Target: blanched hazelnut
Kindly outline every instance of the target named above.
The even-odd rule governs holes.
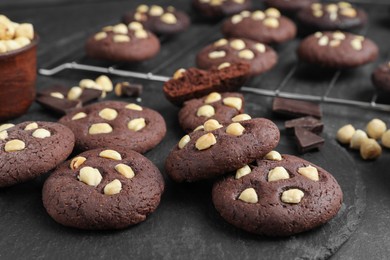
[[[336,137],[339,142],[343,144],[349,144],[351,140],[353,135],[355,132],[355,128],[350,124],[349,124],[340,128],[337,133]]]
[[[369,137],[370,137],[377,140],[378,139],[380,138],[387,129],[386,123],[379,119],[375,118],[376,119],[373,119],[367,124],[366,131]]]
[[[363,131],[359,129],[357,129],[351,139],[350,144],[350,148],[359,150],[362,142],[366,139],[368,138],[367,134]]]
[[[375,139],[368,138],[364,140],[363,141],[360,148],[360,153],[361,157],[365,160],[369,160],[378,158],[381,154],[382,153],[382,149],[381,147]]]

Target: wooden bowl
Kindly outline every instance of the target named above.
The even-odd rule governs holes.
[[[2,54],[0,54],[0,122],[25,114],[35,98],[35,83],[37,75],[36,71],[37,69],[37,45],[40,38],[36,35],[32,42],[22,48]]]

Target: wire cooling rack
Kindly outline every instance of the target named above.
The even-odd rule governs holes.
[[[342,70],[335,71],[326,87],[322,95],[316,95],[304,93],[295,93],[286,91],[289,81],[295,74],[299,65],[297,61],[284,76],[280,84],[271,89],[256,88],[249,86],[243,86],[240,90],[258,95],[272,97],[279,97],[323,103],[342,105],[367,109],[390,112],[390,104],[377,103],[378,95],[374,91],[369,102],[346,98],[336,98],[329,95],[334,87],[342,72]],[[210,42],[210,38],[213,38],[211,34],[205,34],[197,37],[197,41],[193,41],[184,48],[175,51],[175,54],[166,59],[148,72],[141,72],[129,70],[119,69],[119,65],[106,66],[108,67],[85,64],[76,61],[63,63],[54,67],[48,69],[44,68],[39,69],[39,74],[46,76],[53,76],[65,70],[74,70],[101,73],[137,79],[141,79],[162,82],[168,81],[170,77],[157,74],[161,69],[171,64],[193,48],[200,44],[206,45]],[[390,6],[390,0],[373,2],[361,0],[353,0],[349,2],[355,3],[366,4],[370,6],[375,5],[379,6],[383,5]],[[162,44],[168,39],[160,38]],[[362,34],[365,35],[369,27],[367,26],[365,30]],[[219,23],[215,27],[219,26]]]

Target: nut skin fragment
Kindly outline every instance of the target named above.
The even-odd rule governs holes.
[[[220,128],[223,127],[218,121],[214,119],[210,119],[205,122],[203,126],[204,126],[204,130],[207,131],[212,131]]]
[[[197,111],[197,114],[195,114],[199,117],[203,116],[208,118],[209,117],[210,117],[215,115],[215,111],[214,107],[213,107],[210,105],[205,105],[201,106]]]
[[[178,144],[179,149],[183,149],[190,141],[191,140],[189,135],[184,135],[186,136],[183,136],[180,140]]]
[[[104,194],[107,195],[114,195],[120,193],[120,192],[122,188],[122,183],[117,179],[114,180],[106,185],[104,188]]]
[[[350,148],[359,150],[363,141],[368,138],[367,134],[363,131],[359,129],[357,129],[351,139],[350,144]]]
[[[114,160],[122,160],[121,154],[118,152],[114,150],[105,150],[99,153],[99,155],[100,157]]]
[[[93,135],[96,134],[104,134],[111,133],[113,130],[111,126],[109,124],[105,123],[98,123],[96,124],[92,124],[90,128],[89,129],[89,134]]]
[[[377,158],[381,155],[382,151],[382,149],[381,147],[375,139],[368,138],[368,139],[363,140],[363,141],[360,148],[360,153],[361,157],[365,160],[372,160]]]
[[[143,129],[146,125],[145,119],[143,118],[137,118],[135,119],[134,119],[130,121],[129,121],[128,125],[128,129],[132,130],[133,131],[139,131]]]
[[[355,128],[350,124],[349,124],[340,128],[337,132],[336,137],[339,142],[343,144],[349,144],[351,140],[353,135],[355,132]]]
[[[239,122],[247,120],[250,120],[251,118],[252,117],[247,114],[239,114],[232,118],[232,122]]]
[[[251,173],[252,170],[251,169],[249,166],[250,165],[246,165],[244,166],[236,171],[235,179],[239,179]]]
[[[305,177],[314,181],[319,181],[319,176],[317,168],[314,167],[310,165],[306,167],[302,167],[298,169],[298,173]]]
[[[83,112],[80,112],[76,114],[72,117],[72,120],[76,120],[81,119],[87,117],[87,114]]]
[[[382,136],[381,141],[382,145],[387,148],[390,148],[390,130],[387,130]]]
[[[386,123],[379,119],[375,118],[374,118],[367,124],[366,131],[369,137],[370,137],[377,140],[378,139],[380,138],[387,129]]]
[[[209,94],[204,101],[205,104],[208,104],[216,102],[220,100],[221,100],[221,94],[216,92],[213,92]]]
[[[20,151],[25,149],[25,143],[23,141],[16,139],[8,141],[5,145],[4,148],[4,150],[7,152],[13,152]]]
[[[35,122],[29,124],[23,129],[27,131],[30,130],[34,130],[38,128],[38,124]]]
[[[237,136],[241,136],[245,130],[245,128],[239,123],[233,123],[228,126],[227,125],[226,132],[230,135]]]
[[[301,190],[297,189],[291,189],[284,191],[281,198],[282,202],[290,204],[296,204],[300,203],[303,197],[304,197],[304,193]]]
[[[195,146],[199,151],[207,149],[216,144],[217,141],[216,140],[215,136],[211,133],[207,133],[199,138],[196,142]]]
[[[276,151],[271,151],[267,154],[266,154],[264,158],[268,160],[279,161],[283,160],[282,159],[282,157],[280,153]]]
[[[253,188],[247,188],[241,193],[238,199],[244,202],[251,203],[253,204],[258,202],[258,196],[256,192]]]
[[[237,108],[235,109],[240,110],[242,107],[242,102],[241,98],[233,97],[228,97],[223,99],[223,104],[230,107]]]
[[[280,166],[279,166],[269,171],[268,176],[268,182],[276,181],[285,179],[289,179],[290,178],[289,174],[285,168]]]
[[[122,164],[118,164],[115,166],[115,170],[126,178],[129,179],[133,178],[135,175],[135,174],[131,167],[125,164],[124,164],[120,163]]]
[[[102,176],[98,169],[91,167],[87,166],[80,169],[78,177],[79,181],[80,181],[90,186],[94,186],[95,187],[100,184],[100,183],[102,180]]]
[[[85,157],[79,156],[77,157],[76,157],[71,160],[70,167],[73,170],[78,169],[87,159]]]
[[[51,136],[51,135],[50,131],[49,131],[45,129],[37,129],[33,132],[32,136],[36,138],[40,138],[43,139]]]

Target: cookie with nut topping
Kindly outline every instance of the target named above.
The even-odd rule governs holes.
[[[5,187],[30,180],[48,172],[67,159],[73,150],[75,142],[75,137],[71,130],[65,126],[57,123],[37,121],[37,122],[28,121],[17,125],[9,124],[0,125],[0,187]]]
[[[141,23],[137,22],[133,22],[127,25],[121,23],[116,25],[103,27],[100,31],[89,37],[86,43],[85,48],[87,55],[92,58],[117,62],[138,62],[150,59],[158,54],[160,47],[160,43],[157,37],[151,32],[145,29]]]
[[[209,69],[213,67],[223,67],[227,63],[246,63],[250,65],[250,72],[251,76],[263,73],[273,68],[277,62],[277,54],[271,47],[262,43],[253,41],[248,39],[242,39],[234,38],[228,39],[222,38],[203,48],[196,56],[196,63],[199,68],[204,69]]]
[[[340,210],[343,200],[343,193],[335,178],[327,171],[316,165],[297,157],[289,155],[281,155],[276,152],[272,154],[267,154],[265,158],[257,160],[256,164],[244,166],[232,174],[221,179],[215,183],[212,192],[212,197],[215,208],[226,221],[239,228],[252,233],[269,236],[288,236],[307,231],[320,226],[331,220]]]
[[[188,133],[193,131],[197,127],[204,124],[207,121],[211,119],[216,120],[221,124],[231,123],[233,118],[244,111],[244,98],[242,94],[233,92],[220,93],[216,92],[213,92],[199,99],[192,99],[185,102],[178,115],[180,125],[184,131]]]
[[[45,182],[42,193],[43,204],[48,214],[57,222],[63,225],[76,228],[93,230],[120,229],[142,222],[156,209],[160,202],[161,196],[164,190],[164,183],[163,178],[157,167],[147,158],[136,152],[126,148],[112,148],[91,150],[80,154],[59,166],[56,170]]]
[[[293,14],[298,11],[309,6],[313,3],[316,3],[320,0],[266,0],[264,1],[267,6],[276,8],[284,13],[291,14]]]
[[[298,13],[297,18],[300,23],[305,30],[310,32],[323,31],[331,31],[335,30],[350,31],[363,27],[367,22],[367,16],[366,12],[362,9],[352,5],[347,2],[340,2],[336,3],[314,3],[307,7],[303,9]]]
[[[328,31],[329,32],[318,32],[305,38],[300,44],[297,51],[298,56],[301,60],[311,64],[315,64],[324,67],[341,69],[344,68],[354,68],[374,61],[378,56],[379,51],[377,45],[371,40],[362,36],[350,33],[337,31],[332,32]]]
[[[207,179],[211,179],[241,167],[257,159],[262,157],[276,147],[279,141],[280,135],[279,131],[276,125],[268,119],[258,118],[248,120],[242,119],[221,127],[219,123],[204,124],[193,132],[183,137],[171,151],[166,160],[165,167],[167,173],[175,182],[192,182]]]
[[[114,101],[107,101],[94,104],[78,109],[72,111],[60,119],[59,123],[66,125],[75,133],[76,139],[76,148],[82,151],[98,148],[112,146],[117,146],[124,147],[143,153],[151,149],[161,142],[166,133],[166,125],[162,116],[157,112],[153,110],[133,103],[129,103]]]
[[[149,30],[158,35],[171,35],[179,33],[186,30],[190,24],[190,20],[187,14],[179,10],[172,6],[165,7],[154,5],[149,6],[144,4],[137,6],[135,10],[132,10],[123,15],[122,19],[123,23],[128,24],[132,22],[138,22],[142,24],[145,29]]]
[[[261,10],[251,11],[244,11],[229,18],[223,23],[222,32],[226,38],[244,38],[263,43],[268,44],[282,43],[292,39],[295,37],[297,30],[295,24],[288,18],[284,16],[275,8],[269,8],[263,11]]]
[[[252,4],[252,0],[192,0],[192,5],[202,16],[210,18],[219,18],[241,12],[242,11],[251,8]]]

